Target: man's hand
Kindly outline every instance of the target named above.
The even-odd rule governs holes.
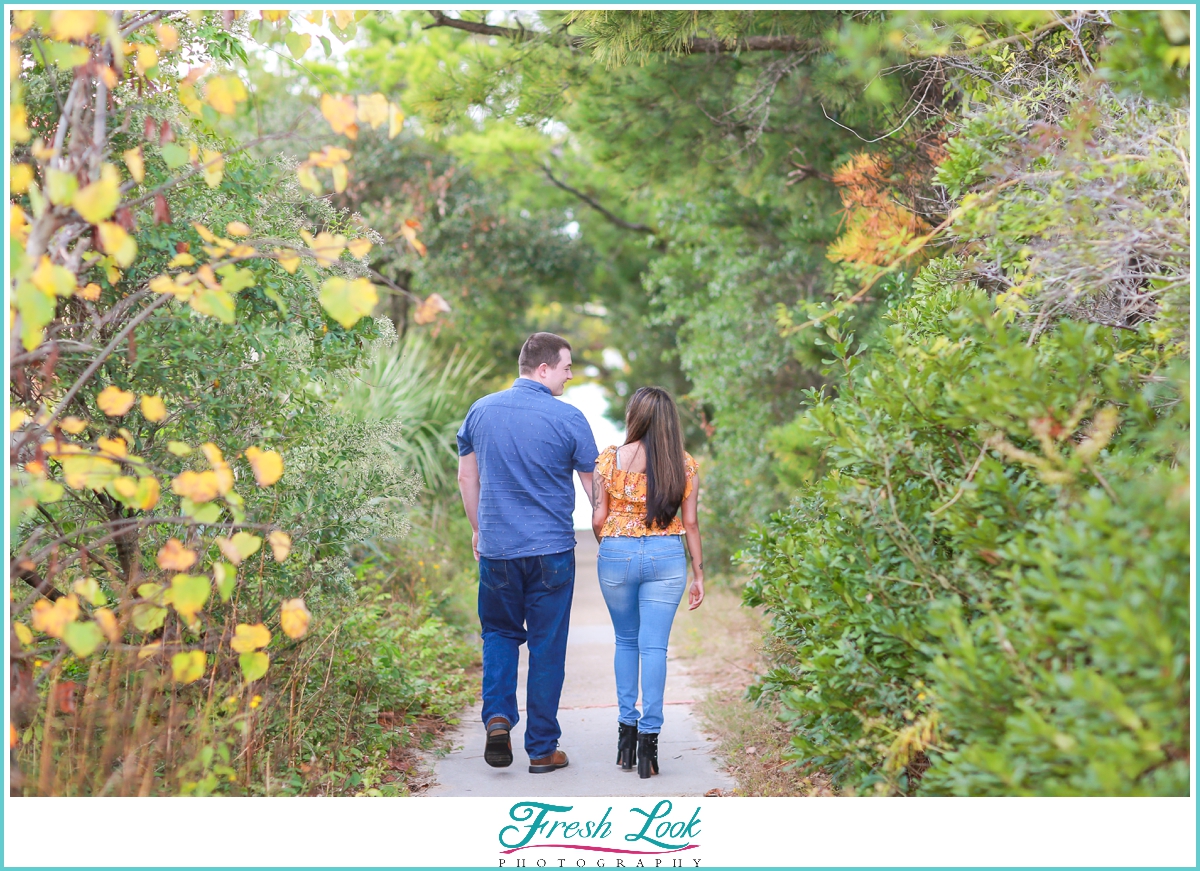
[[[478,544],[479,533],[476,529],[473,533],[471,541],[474,559],[478,562],[479,561]]]

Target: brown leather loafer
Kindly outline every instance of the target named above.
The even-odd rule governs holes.
[[[513,763],[513,757],[510,733],[511,725],[507,720],[501,717],[495,717],[487,723],[487,737],[484,756],[485,762],[492,767],[507,767]]]
[[[567,767],[569,763],[567,755],[563,750],[556,750],[552,755],[543,758],[530,760],[529,773],[547,773],[558,769]]]

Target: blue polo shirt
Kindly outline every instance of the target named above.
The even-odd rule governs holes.
[[[472,405],[457,435],[459,456],[476,453],[481,483],[478,548],[480,555],[494,560],[552,554],[574,549],[575,539],[572,517],[575,504],[573,472],[592,472],[599,454],[589,424],[580,410],[554,397],[546,386],[530,379],[517,378],[511,388],[482,398]]]

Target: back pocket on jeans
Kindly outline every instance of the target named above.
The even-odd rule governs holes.
[[[602,554],[597,559],[597,572],[601,584],[608,586],[616,586],[626,582],[631,560],[630,556],[619,556],[613,557]]]
[[[568,551],[558,554],[546,555],[539,557],[543,585],[548,589],[555,590],[572,581],[575,573],[575,558],[574,551]]]

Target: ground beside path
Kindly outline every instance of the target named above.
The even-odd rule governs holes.
[[[700,731],[696,708],[705,695],[705,686],[698,686],[689,675],[689,661],[679,659],[677,643],[691,628],[700,612],[688,612],[685,603],[676,616],[669,649],[663,725],[659,747],[660,774],[643,780],[634,772],[624,772],[616,765],[617,711],[612,661],[614,646],[613,630],[596,575],[597,545],[586,531],[577,533],[576,579],[559,721],[563,732],[559,747],[569,755],[570,766],[548,774],[530,774],[523,748],[527,651],[522,647],[518,686],[518,705],[523,717],[512,733],[514,763],[506,769],[491,768],[483,760],[484,734],[480,704],[462,714],[461,725],[449,735],[451,751],[444,758],[430,758],[435,784],[421,795],[463,797],[701,796],[716,789],[728,795],[735,785],[713,754],[713,742]]]

